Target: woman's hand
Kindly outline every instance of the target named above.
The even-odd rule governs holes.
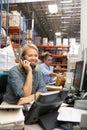
[[[27,104],[31,103],[34,99],[34,95],[29,95],[31,96],[25,97],[20,98],[20,99],[17,104],[18,105]]]
[[[40,94],[41,96],[41,92],[36,92],[36,94],[33,94],[29,96],[20,98],[17,104],[20,105],[24,104],[28,104],[35,100],[39,97]]]
[[[30,65],[30,62],[26,60],[22,61],[24,60],[22,60],[20,61],[22,65],[27,72],[31,71],[32,69]]]

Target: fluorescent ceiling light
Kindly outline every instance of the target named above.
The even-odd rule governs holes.
[[[64,26],[59,27],[61,28],[68,28],[70,26],[68,25],[64,25]]]
[[[49,12],[53,14],[53,13],[57,13],[58,12],[58,8],[56,4],[52,4],[54,5],[48,5]]]
[[[61,36],[61,32],[55,32],[56,37],[57,36]]]
[[[63,23],[69,23],[71,22],[65,21],[60,22]]]
[[[71,16],[64,16],[66,17],[62,16],[61,19],[64,19],[71,18]]]
[[[75,11],[72,10],[65,10],[65,13],[71,13]]]
[[[62,31],[66,31],[67,29],[68,28],[63,28]]]

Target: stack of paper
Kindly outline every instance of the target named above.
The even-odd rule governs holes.
[[[17,128],[20,130],[22,130],[24,126],[24,116],[22,110],[22,106],[14,105],[6,105],[8,106],[4,105],[0,105],[0,128],[6,128],[7,127],[12,128],[16,127]]]
[[[87,114],[87,110],[83,110],[71,107],[62,107],[58,110],[59,114],[57,118],[57,120],[62,121],[75,122],[80,122],[81,120],[82,113],[83,114]]]

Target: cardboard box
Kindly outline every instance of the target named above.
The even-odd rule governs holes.
[[[4,10],[1,11],[2,15],[2,25],[5,29],[6,27],[6,11]]]

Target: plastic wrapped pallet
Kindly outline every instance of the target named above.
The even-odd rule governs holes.
[[[0,71],[7,71],[8,70],[15,65],[15,57],[13,49],[11,45],[8,46],[3,48],[0,48]]]
[[[11,13],[9,15],[9,26],[20,26],[20,13],[17,11],[11,11]]]

